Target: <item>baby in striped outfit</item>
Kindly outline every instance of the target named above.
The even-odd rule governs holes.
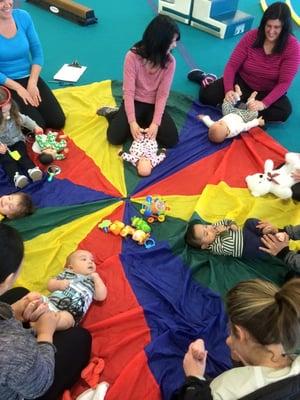
[[[245,221],[244,227],[240,228],[232,220],[226,219],[221,220],[213,224],[205,225],[198,221],[193,221],[189,226],[185,238],[187,243],[192,247],[199,249],[207,249],[216,255],[226,255],[235,257],[267,259],[269,256],[259,248],[262,247],[261,238],[264,234],[269,233],[267,230],[258,228],[260,221],[254,218],[250,218]]]
[[[123,160],[130,162],[136,167],[139,175],[144,177],[150,175],[153,168],[159,164],[165,159],[166,155],[166,149],[162,148],[159,151],[157,141],[153,139],[149,139],[145,133],[141,140],[134,140],[129,150],[129,153],[121,151],[119,154]]]
[[[239,85],[235,85],[235,93],[236,103],[232,104],[229,100],[224,99],[222,106],[222,111],[223,117],[216,121],[214,121],[207,115],[198,114],[197,118],[203,122],[208,128],[208,136],[210,141],[217,143],[222,143],[225,139],[234,137],[245,131],[257,126],[264,126],[264,121],[262,117],[258,117],[258,112],[249,110],[248,106],[255,98],[258,92],[253,92],[248,99],[246,104],[240,102],[240,98],[242,94]]]
[[[93,299],[99,301],[103,301],[107,295],[107,288],[99,275],[96,271],[96,266],[93,255],[89,251],[83,250],[76,250],[67,257],[65,268],[60,274],[55,277],[50,279],[48,283],[48,289],[51,293],[48,297],[44,296],[44,302],[48,304],[49,310],[56,313],[58,320],[56,330],[66,330],[78,324],[82,319],[86,313]]]

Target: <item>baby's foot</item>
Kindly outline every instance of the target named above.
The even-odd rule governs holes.
[[[255,101],[257,95],[257,91],[254,91],[254,93],[253,91],[247,101],[247,105],[248,104],[252,102]]]

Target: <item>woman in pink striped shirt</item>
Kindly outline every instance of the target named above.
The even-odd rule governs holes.
[[[215,106],[222,103],[224,97],[230,101],[234,101],[234,85],[238,83],[243,94],[242,101],[248,98],[253,91],[258,91],[256,99],[250,106],[250,110],[259,112],[266,122],[287,120],[292,111],[292,106],[287,96],[287,92],[298,70],[300,62],[300,48],[298,40],[292,34],[292,21],[289,7],[284,2],[277,2],[270,5],[264,13],[258,29],[251,30],[245,34],[234,50],[224,70],[224,77],[215,81],[201,90],[199,98],[202,103]]]
[[[178,141],[178,132],[173,120],[165,109],[176,66],[175,60],[170,51],[176,47],[176,43],[180,38],[178,26],[170,17],[163,15],[157,15],[150,23],[144,32],[142,40],[135,44],[128,52],[125,58],[123,76],[123,102],[118,110],[104,107],[98,111],[99,115],[107,117],[109,122],[107,134],[108,141],[112,144],[117,145],[123,144],[129,137],[139,141],[145,134],[150,139],[156,139],[162,147],[171,147],[176,145]]]

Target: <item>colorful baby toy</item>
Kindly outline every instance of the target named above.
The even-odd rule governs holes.
[[[150,238],[150,234],[151,229],[146,222],[141,219],[142,218],[134,217],[131,219],[139,225],[143,225],[144,230],[147,224],[150,231],[146,232],[140,228],[136,229],[134,226],[126,225],[121,221],[117,220],[113,221],[106,219],[99,223],[98,227],[107,233],[110,232],[116,236],[120,235],[121,237],[125,237],[129,236],[140,245],[144,245],[147,249],[155,246],[155,242],[154,239]],[[144,224],[140,223],[142,222],[136,220],[142,220]]]
[[[143,202],[142,207],[139,212],[147,218],[147,222],[151,224],[152,223],[156,220],[160,222],[164,222],[166,217],[166,211],[170,209],[170,208],[166,206],[166,202],[160,198],[154,198],[151,196],[147,196],[144,203]]]

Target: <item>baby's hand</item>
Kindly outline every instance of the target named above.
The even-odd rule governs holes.
[[[202,121],[205,116],[204,114],[199,114],[199,116],[198,114],[196,118],[201,121]]]
[[[58,283],[58,290],[62,290],[62,291],[68,288],[70,284],[70,281],[66,279],[62,280],[59,280]]]
[[[238,230],[238,226],[234,223],[232,223],[229,227],[229,229],[236,232]]]
[[[258,119],[258,122],[259,126],[264,126],[265,124],[265,122],[262,116],[261,115]]]
[[[98,273],[96,272],[91,273],[90,275],[93,279],[94,280],[98,278],[100,278]]]
[[[1,143],[0,146],[0,154],[5,154],[7,151],[7,146],[6,145]]]
[[[224,225],[218,225],[220,226],[215,226],[214,228],[216,233],[218,234],[222,233],[226,231],[228,231],[228,227]]]
[[[34,133],[38,135],[39,134],[43,134],[44,132],[43,128],[39,126],[38,126],[34,129]]]

